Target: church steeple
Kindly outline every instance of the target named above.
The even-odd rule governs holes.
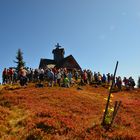
[[[57,48],[53,49],[52,53],[54,54],[54,61],[57,63],[62,62],[60,61],[64,59],[64,52],[65,54],[64,48],[61,48],[61,47],[58,42],[55,46]]]

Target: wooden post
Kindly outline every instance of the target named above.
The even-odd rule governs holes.
[[[118,61],[117,61],[114,73],[111,87],[109,92],[108,99],[107,101],[105,110],[103,118],[101,125],[105,126],[106,125],[105,120],[108,110],[108,108],[110,100],[112,90],[115,82],[115,78],[118,65]]]
[[[112,119],[110,125],[111,128],[111,124],[112,125],[117,113],[120,106],[122,102],[121,101],[117,102],[119,101],[115,101],[114,111],[113,114]]]

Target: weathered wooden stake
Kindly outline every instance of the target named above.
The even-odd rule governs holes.
[[[111,87],[109,92],[108,99],[107,101],[105,110],[103,118],[101,125],[105,126],[106,125],[105,120],[108,110],[108,108],[110,100],[112,90],[115,82],[115,78],[118,65],[118,61],[117,61],[114,73]]]
[[[113,123],[118,111],[120,106],[122,102],[121,101],[117,102],[119,101],[115,101],[114,111],[113,114],[112,119],[110,124],[110,128]]]

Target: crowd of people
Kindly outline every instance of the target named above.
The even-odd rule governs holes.
[[[26,69],[22,67],[21,67],[18,72],[16,69],[12,68],[6,69],[6,67],[3,71],[2,76],[3,79],[2,84],[13,84],[19,82],[21,86],[27,85],[27,83],[31,82],[35,82],[42,83],[46,81],[48,84],[48,86],[52,87],[56,85],[63,87],[69,87],[75,84],[76,83],[81,85],[90,84],[102,85],[105,84],[110,85],[113,79],[113,75],[109,73],[107,74],[101,74],[99,71],[98,73],[94,72],[94,73],[90,70],[80,70],[72,69],[74,70],[69,70],[65,68],[55,69],[57,68],[38,69],[34,69],[30,68]],[[133,78],[131,77],[128,78],[124,77],[123,79],[119,76],[115,78],[115,82],[114,87],[121,91],[123,86],[127,89],[131,89],[130,88],[134,89],[135,85],[135,82]]]

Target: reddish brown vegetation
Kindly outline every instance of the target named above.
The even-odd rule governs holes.
[[[140,102],[140,90],[136,90],[127,92],[119,92],[114,94],[113,102],[116,100],[121,100],[122,104],[115,120],[114,124],[110,130],[106,132],[101,126],[100,124],[102,120],[103,112],[106,103],[104,99],[108,94],[108,90],[102,87],[96,88],[89,86],[84,86],[82,91],[75,88],[62,88],[56,87],[50,88],[46,87],[42,88],[35,88],[34,86],[30,86],[24,89],[6,90],[2,90],[0,96],[0,139],[18,139],[37,140],[44,139],[63,140],[67,139],[74,140],[97,140],[102,140],[106,139],[113,140],[131,140],[140,139],[140,108],[139,110]]]

